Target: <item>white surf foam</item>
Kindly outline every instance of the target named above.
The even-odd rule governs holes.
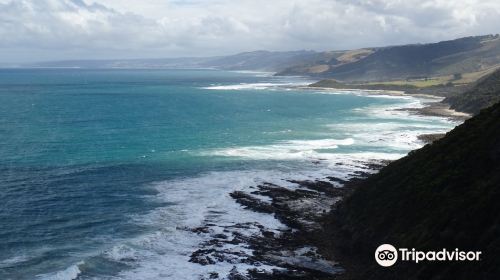
[[[364,122],[336,124],[326,126],[334,132],[342,131],[342,133],[351,138],[360,146],[369,147],[377,147],[390,150],[405,152],[411,150],[420,148],[424,143],[418,139],[419,135],[427,133],[444,133],[449,130],[450,125],[446,123],[404,123],[390,121],[386,122],[375,123],[371,122]]]
[[[160,228],[155,232],[120,245],[109,252],[108,257],[116,261],[136,260],[134,269],[121,272],[119,278],[124,279],[197,279],[216,271],[223,280],[233,268],[241,272],[254,267],[236,260],[219,262],[205,266],[189,262],[190,255],[212,236],[219,233],[232,234],[223,230],[225,226],[256,222],[277,234],[286,227],[271,215],[248,211],[238,204],[229,196],[230,192],[237,190],[250,192],[256,186],[265,182],[295,189],[297,185],[287,180],[312,180],[323,179],[329,175],[344,179],[350,178],[355,171],[374,172],[367,168],[367,164],[383,160],[400,158],[403,154],[373,153],[339,154],[332,155],[327,159],[299,170],[295,169],[287,171],[269,170],[258,170],[211,172],[197,177],[159,182],[153,185],[158,192],[154,199],[166,202],[168,206],[157,209],[146,216],[137,217],[136,222]],[[282,154],[294,149],[331,149],[341,145],[354,145],[353,139],[348,138],[339,140],[293,140],[281,143]],[[252,250],[243,245],[225,245],[224,249],[252,255]],[[250,226],[241,230],[238,233],[246,236],[260,234],[259,228]],[[195,233],[185,229],[198,227],[211,224],[209,233]],[[283,268],[261,265],[259,269],[268,271]],[[263,151],[257,157],[262,157]]]
[[[424,143],[417,137],[422,134],[445,133],[460,123],[447,118],[434,116],[426,116],[410,113],[408,109],[424,108],[426,102],[432,101],[427,98],[413,98],[398,105],[370,106],[354,110],[361,116],[366,116],[369,121],[359,120],[354,120],[354,122],[334,124],[327,126],[334,131],[342,131],[348,136],[353,138],[357,142],[366,146],[382,147],[386,147],[393,150],[407,151],[420,148]]]
[[[231,191],[248,189],[265,181],[277,183],[284,185],[293,185],[283,180],[282,174],[269,171],[229,171],[227,172],[212,172],[198,177],[160,182],[153,185],[159,194],[153,199],[165,202],[170,205],[155,210],[146,216],[137,217],[137,222],[156,227],[161,227],[156,232],[133,240],[110,251],[107,255],[114,260],[137,260],[136,268],[121,273],[119,278],[128,279],[198,279],[202,276],[215,271],[222,277],[228,274],[235,265],[238,270],[244,271],[251,267],[243,263],[232,263],[222,262],[212,265],[204,266],[189,262],[190,255],[197,249],[202,242],[210,239],[210,234],[197,234],[186,229],[194,228],[208,224],[217,224],[211,227],[211,234],[223,233],[223,227],[240,223],[251,223],[257,221],[262,225],[270,229],[277,230],[287,228],[272,216],[248,211],[234,201],[229,195]],[[227,249],[244,252],[251,255],[252,251],[244,246],[228,245]],[[257,234],[257,228],[249,228],[240,233],[247,235]],[[264,266],[260,269],[272,269]]]
[[[301,77],[275,77],[264,81],[257,82],[251,83],[242,83],[225,85],[223,84],[213,84],[207,87],[203,87],[203,89],[216,90],[271,90],[276,89],[289,90],[295,88],[299,86],[305,86],[313,82],[312,80],[308,80]],[[270,73],[263,74],[259,72],[261,74],[252,74],[258,77],[264,75],[264,76]]]
[[[224,227],[242,223],[258,222],[270,230],[277,233],[286,227],[272,216],[246,210],[229,196],[230,192],[237,190],[250,192],[253,187],[266,182],[294,189],[298,186],[286,180],[320,180],[330,176],[348,180],[355,171],[373,172],[367,164],[384,160],[395,160],[405,155],[407,151],[422,145],[415,137],[423,131],[428,132],[446,131],[452,127],[452,123],[430,117],[413,116],[403,111],[395,110],[393,105],[388,106],[374,106],[358,109],[358,118],[345,123],[329,125],[326,129],[333,134],[346,136],[336,139],[302,140],[294,139],[261,146],[237,147],[200,152],[202,155],[232,157],[263,160],[273,159],[282,160],[304,161],[303,168],[297,169],[231,171],[206,173],[197,177],[158,182],[150,186],[159,192],[152,199],[166,203],[165,207],[156,209],[147,215],[135,217],[135,222],[157,228],[153,232],[119,244],[102,254],[108,260],[128,264],[132,269],[122,271],[115,279],[198,279],[216,271],[223,280],[235,266],[240,273],[255,267],[236,261],[226,261],[204,266],[189,261],[191,254],[215,234],[224,232]],[[365,147],[357,151],[345,152],[338,151],[341,146],[349,147],[366,146],[392,148],[370,151]],[[411,108],[422,106],[422,101],[415,99],[404,99],[399,108]],[[241,245],[224,245],[226,249],[250,255],[253,250]],[[259,234],[258,228],[250,226],[239,233],[245,235]],[[187,229],[199,227],[209,225],[209,233],[196,233]],[[61,273],[70,276],[79,275],[73,266]],[[257,268],[264,270],[281,269],[264,265]],[[377,117],[381,122],[373,123],[366,121]],[[256,85],[243,85],[243,88],[252,88]],[[226,87],[217,89],[236,89]]]
[[[339,140],[333,139],[307,140],[296,140],[282,141],[272,145],[254,146],[231,148],[219,149],[201,152],[202,155],[211,156],[215,156],[238,157],[256,160],[309,160],[317,158],[321,156],[318,150],[331,149],[336,149],[340,145],[346,146],[355,143],[351,137],[346,139]]]
[[[352,95],[368,97],[373,98],[396,99],[401,100],[411,100],[416,99],[412,96],[400,94],[391,94],[381,90],[372,90],[350,89],[330,89],[314,90],[314,88],[309,88],[313,94],[334,95]]]
[[[37,279],[44,280],[72,280],[77,279],[81,272],[79,266],[83,265],[85,263],[82,261],[80,262],[75,264],[61,271],[53,272],[55,273],[41,275],[37,276]]]
[[[121,272],[117,279],[198,279],[216,271],[223,280],[233,268],[243,273],[248,269],[256,267],[240,262],[236,259],[204,266],[189,262],[190,256],[204,242],[210,240],[213,235],[223,233],[229,236],[233,233],[225,231],[225,227],[248,223],[248,228],[236,230],[239,234],[247,236],[260,234],[260,229],[250,224],[257,222],[268,230],[278,233],[287,227],[270,215],[249,211],[237,203],[230,197],[229,193],[236,190],[251,192],[256,186],[265,182],[295,189],[297,185],[287,180],[310,180],[323,179],[327,176],[334,176],[344,179],[349,178],[354,171],[368,171],[366,164],[378,159],[388,159],[386,154],[367,153],[354,155],[339,155],[336,162],[343,165],[336,165],[333,172],[331,162],[325,162],[299,170],[282,171],[270,170],[256,170],[212,172],[196,177],[158,182],[151,186],[159,192],[153,199],[167,203],[167,206],[156,209],[146,216],[136,217],[135,222],[159,228],[154,232],[118,245],[105,253],[105,257],[115,261],[126,263],[135,268]],[[241,244],[233,245],[226,244],[222,249],[252,255],[252,250]],[[197,233],[187,230],[209,224],[210,233]],[[261,265],[258,269],[269,271],[284,268]],[[320,146],[328,146],[334,143],[325,142]]]
[[[205,156],[216,156],[242,158],[254,160],[303,160],[307,161],[325,159],[335,162],[341,156],[335,150],[341,146],[359,146],[362,150],[367,151],[367,147],[381,151],[386,151],[386,157],[393,159],[392,153],[402,156],[411,150],[420,148],[424,143],[418,139],[418,135],[429,133],[444,133],[450,130],[456,123],[443,118],[413,115],[400,109],[416,108],[422,105],[419,100],[402,104],[397,108],[390,106],[376,106],[356,109],[360,116],[345,122],[327,125],[326,134],[330,131],[332,135],[341,135],[345,139],[296,140],[280,141],[275,144],[256,146],[233,147],[197,152]],[[349,154],[355,157],[356,152]]]
[[[276,73],[274,72],[259,71],[243,70],[237,70],[235,71],[230,71],[233,72],[238,73],[249,74],[256,77],[271,77]]]
[[[215,90],[265,90],[274,89],[282,87],[291,86],[295,84],[291,83],[271,83],[265,82],[267,83],[244,83],[228,85],[214,85],[206,87],[204,87],[204,89]]]
[[[246,210],[228,195],[234,190],[251,191],[254,186],[267,182],[294,189],[296,185],[285,180],[316,180],[331,176],[348,180],[355,171],[373,172],[367,164],[384,160],[395,160],[405,155],[407,151],[422,145],[415,137],[423,131],[445,131],[451,128],[450,124],[426,117],[412,117],[406,112],[396,110],[392,107],[371,107],[360,110],[360,117],[367,116],[371,118],[376,113],[389,120],[375,124],[361,121],[327,126],[331,130],[341,130],[346,137],[341,139],[295,140],[282,141],[269,145],[228,148],[201,152],[207,156],[237,157],[249,159],[304,160],[308,161],[315,160],[315,164],[304,164],[304,168],[285,171],[259,170],[212,172],[198,177],[159,182],[152,186],[159,192],[155,199],[165,202],[169,205],[158,209],[145,216],[137,217],[137,222],[160,228],[156,232],[133,240],[109,253],[108,257],[118,261],[135,261],[134,269],[123,271],[119,277],[124,279],[198,279],[212,272],[218,272],[220,279],[226,277],[234,267],[241,272],[253,267],[237,261],[226,261],[204,266],[189,262],[190,254],[214,234],[224,233],[224,226],[230,226],[239,223],[250,223],[257,222],[269,229],[278,232],[286,227],[272,216]],[[370,152],[365,150],[340,153],[336,150],[341,146],[354,146],[392,147],[395,151]],[[243,245],[225,245],[227,249],[251,255],[252,251]],[[210,224],[210,233],[195,233],[185,229],[197,227]],[[239,232],[244,235],[259,234],[259,230],[252,226]],[[403,107],[421,106],[420,100],[412,100],[401,105]],[[258,268],[264,270],[281,269],[264,265]]]
[[[13,266],[20,263],[27,261],[30,259],[27,255],[16,255],[18,256],[13,256],[13,257],[1,260],[0,261],[0,268],[8,267]]]

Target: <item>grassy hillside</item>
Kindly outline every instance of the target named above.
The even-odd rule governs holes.
[[[401,83],[397,81],[389,82],[354,83],[345,83],[330,79],[325,79],[308,86],[323,88],[346,89],[378,90],[402,91],[407,94],[427,94],[441,96],[445,97],[450,96],[456,96],[462,93],[466,87],[465,85],[450,85],[446,83],[433,83],[429,81],[416,82],[412,83]]]
[[[443,76],[476,72],[500,65],[500,37],[496,35],[481,36],[470,37],[430,44],[418,44],[369,49],[345,52],[341,57],[350,57],[351,59],[344,60],[334,59],[323,65],[324,71],[315,73],[308,71],[315,65],[296,66],[286,69],[279,73],[283,75],[296,74],[312,75],[337,79],[343,81],[374,81],[403,80],[415,78]]]
[[[351,279],[500,279],[500,202],[500,104],[497,103],[448,133],[444,138],[411,153],[406,157],[392,163],[357,186],[352,195],[345,200],[328,220],[327,231],[332,238],[330,244],[350,273],[345,277]],[[376,247],[384,243],[389,243],[399,247],[415,248],[419,250],[437,250],[442,248],[468,250],[481,250],[483,255],[479,263],[448,262],[442,263],[423,262],[418,264],[400,262],[390,268],[383,268],[377,265],[373,257]],[[494,87],[500,88],[498,81]]]
[[[489,75],[478,81],[476,86],[462,94],[452,96],[445,99],[444,102],[450,104],[452,109],[469,113],[476,114],[483,108],[490,106],[500,101],[500,87],[498,86],[500,83],[500,70],[496,70],[493,74]]]
[[[227,70],[254,70],[269,71],[273,72],[297,65],[311,64],[320,65],[332,58],[330,54],[311,51],[269,52],[271,51],[255,51],[253,52],[247,52],[229,56],[225,56],[208,60],[200,64],[200,66]]]
[[[279,70],[277,75],[304,75],[323,76],[334,68],[356,62],[365,58],[376,51],[373,49],[357,49],[359,50],[336,51],[318,53],[318,56],[323,59],[305,61],[302,63],[296,63],[290,67],[284,67]]]

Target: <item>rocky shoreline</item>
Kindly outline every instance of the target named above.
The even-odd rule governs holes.
[[[210,235],[210,240],[200,244],[200,248],[191,254],[190,261],[204,266],[208,266],[221,262],[232,264],[246,264],[250,267],[245,271],[238,271],[235,266],[227,277],[219,275],[215,270],[201,279],[222,279],[239,280],[262,279],[329,279],[341,275],[344,271],[341,265],[335,261],[335,257],[329,252],[324,253],[321,247],[325,239],[323,221],[336,205],[344,197],[351,192],[353,184],[384,166],[387,162],[366,163],[366,171],[357,171],[350,175],[349,180],[333,177],[328,177],[323,180],[313,181],[287,181],[296,185],[293,189],[269,183],[264,183],[254,187],[249,192],[235,191],[229,194],[237,203],[248,210],[272,215],[287,227],[282,230],[269,229],[263,226],[257,221],[253,223],[242,223],[227,225],[214,225],[210,224],[189,230],[197,234]],[[234,247],[243,248],[246,250],[238,250]],[[215,226],[220,230],[215,230]]]
[[[197,234],[210,237],[204,242],[190,255],[190,262],[206,266],[224,263],[234,265],[229,275],[221,275],[215,270],[200,279],[258,280],[283,279],[349,279],[349,270],[354,269],[347,259],[336,253],[336,236],[332,236],[330,217],[335,216],[335,210],[338,203],[351,193],[359,181],[366,178],[388,164],[388,161],[374,161],[370,163],[363,162],[364,171],[354,171],[345,178],[329,177],[314,181],[286,181],[297,186],[293,188],[267,183],[251,187],[249,191],[234,191],[229,194],[233,200],[247,210],[273,216],[284,225],[286,229],[271,229],[264,226],[257,221],[224,225],[207,224],[197,228],[185,229]],[[420,95],[421,97],[436,98],[435,102],[427,102],[423,108],[400,109],[413,114],[444,117],[457,121],[462,121],[470,117],[468,114],[453,111],[437,97]],[[442,138],[445,134],[424,134],[417,138],[427,144]],[[407,95],[400,92],[377,91],[378,94]],[[247,264],[247,269],[243,271],[237,269],[236,264]]]
[[[456,110],[451,109],[449,105],[444,103],[441,101],[437,101],[435,102],[431,102],[425,103],[426,107],[418,108],[402,109],[404,110],[416,114],[424,116],[428,116],[445,117],[457,121],[464,121],[472,116],[467,113],[455,111]]]
[[[196,234],[208,236],[208,240],[200,244],[199,248],[192,253],[189,261],[207,267],[220,263],[234,265],[229,275],[219,275],[216,269],[200,279],[258,280],[283,279],[349,279],[349,270],[354,269],[347,259],[342,259],[341,255],[336,254],[336,237],[332,235],[330,218],[335,215],[334,211],[339,202],[351,193],[359,181],[366,178],[388,164],[388,161],[362,162],[363,170],[354,171],[345,178],[329,177],[314,181],[286,181],[297,186],[292,188],[264,182],[245,191],[234,191],[229,194],[232,199],[247,210],[273,216],[284,225],[285,229],[273,229],[263,226],[259,221],[221,225],[208,223],[201,227],[186,229]],[[428,102],[426,107],[415,109],[402,109],[413,114],[430,115],[449,118],[455,120],[465,120],[469,115],[454,112],[440,102]],[[441,138],[445,134],[423,134],[418,139],[427,144]],[[246,270],[237,269],[236,265],[246,264]]]

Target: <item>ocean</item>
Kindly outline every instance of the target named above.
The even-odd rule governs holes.
[[[396,159],[425,144],[416,138],[419,134],[447,132],[458,123],[444,118],[412,115],[403,109],[420,107],[431,99],[387,95],[360,91],[308,90],[297,87],[313,81],[302,77],[274,77],[270,73],[205,70],[96,70],[74,69],[2,69],[0,76],[0,279],[200,279],[212,271],[223,277],[232,269],[245,270],[250,264],[222,262],[204,266],[189,261],[191,254],[220,227],[238,223],[257,223],[270,229],[279,229],[285,226],[272,216],[247,210],[234,202],[229,195],[230,191],[248,189],[265,182],[294,187],[288,180],[313,180],[332,175],[341,178],[349,178],[355,171],[364,171],[370,162]],[[198,233],[190,229],[209,224],[214,230],[210,233]],[[251,249],[236,245],[231,250],[251,254]],[[244,234],[253,234],[250,228]]]

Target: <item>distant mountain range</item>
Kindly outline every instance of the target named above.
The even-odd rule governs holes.
[[[53,61],[25,65],[29,67],[48,67],[71,68],[149,68],[168,69],[203,68],[209,68],[225,70],[245,70],[262,71],[277,72],[299,64],[308,63],[311,61],[316,61],[316,58],[322,54],[312,51],[297,51],[283,52],[255,51],[253,52],[248,52],[227,56],[205,57],[164,58],[162,59],[122,59],[100,60],[75,60]]]
[[[477,72],[493,69],[500,66],[500,35],[487,35],[485,36],[469,37],[429,44],[418,44],[340,51],[317,52],[313,51],[296,51],[282,52],[256,51],[227,56],[150,59],[77,60],[53,61],[24,65],[30,67],[68,67],[91,68],[209,68],[228,70],[248,70],[277,72],[277,75],[304,75],[322,78],[331,78],[343,81],[381,81],[407,79],[414,79],[438,76]]]

